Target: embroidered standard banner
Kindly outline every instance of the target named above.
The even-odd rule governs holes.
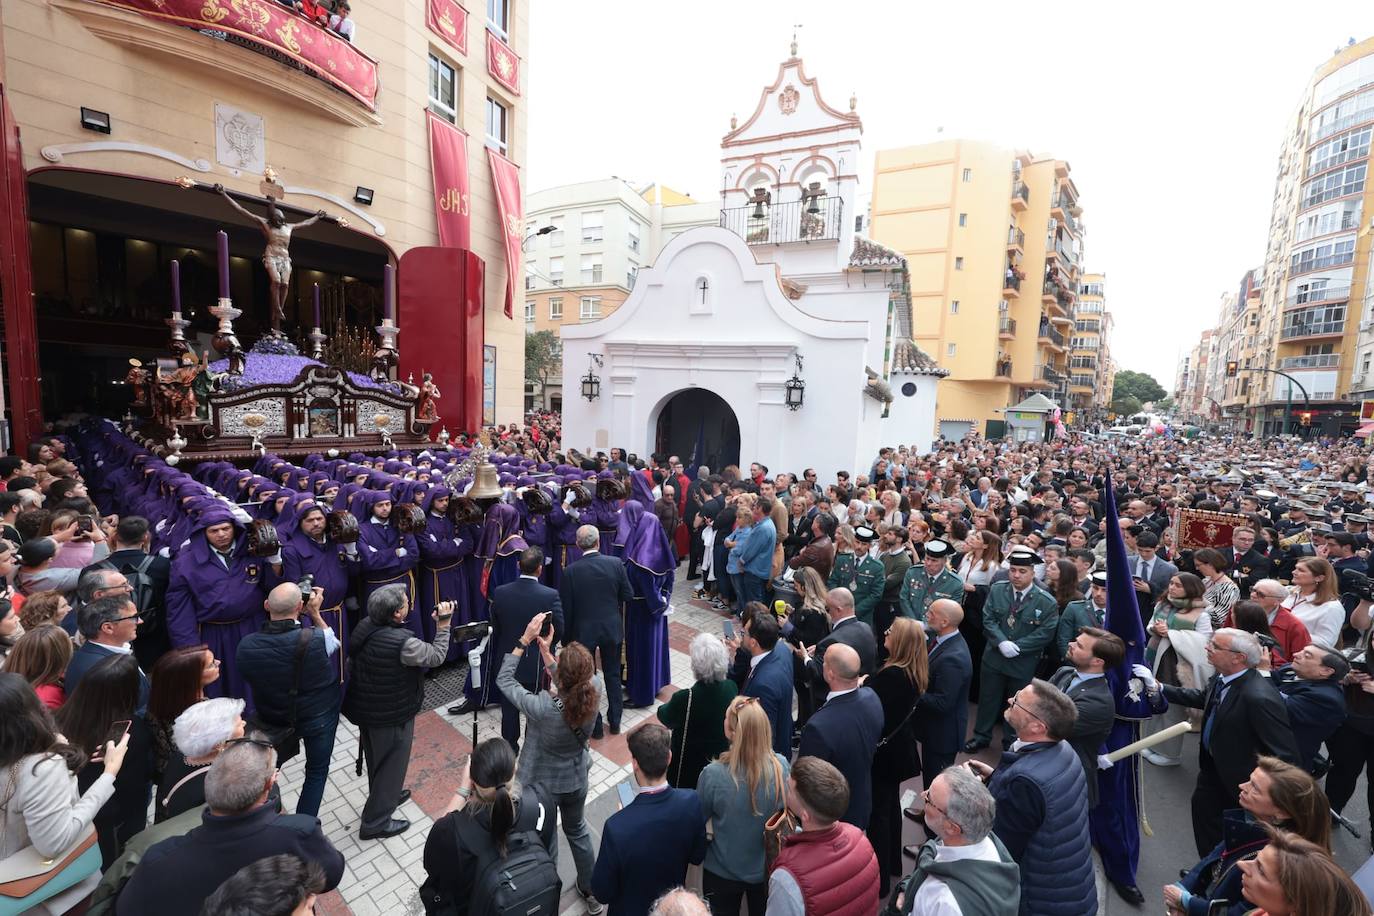
[[[519,167],[502,155],[488,147],[487,151],[498,205],[498,218],[503,229],[508,271],[505,306],[505,316],[512,318],[514,294],[520,271],[524,224],[523,207],[519,181]]]
[[[314,24],[281,4],[267,0],[95,0],[110,6],[135,11],[148,17],[196,29],[222,32],[233,42],[299,67],[348,94],[371,110],[375,110],[379,71],[376,62],[347,41]]]
[[[471,247],[471,231],[469,201],[469,171],[465,133],[427,110],[431,163],[439,241],[440,246],[467,249]]]
[[[501,85],[516,95],[520,95],[519,76],[520,59],[495,33],[487,31],[487,52],[489,72]]]
[[[430,29],[441,36],[443,40],[463,54],[467,55],[467,11],[454,0],[428,0],[427,24]]]

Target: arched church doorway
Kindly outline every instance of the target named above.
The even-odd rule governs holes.
[[[726,401],[713,392],[698,387],[681,391],[669,398],[658,415],[655,433],[655,451],[680,456],[685,465],[706,464],[713,473],[730,464],[738,464],[740,455],[740,427],[734,412]]]

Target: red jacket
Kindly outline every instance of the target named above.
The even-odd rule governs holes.
[[[800,833],[787,837],[773,867],[786,869],[797,883],[801,891],[807,916],[872,916],[879,907],[879,871],[875,854],[864,832],[846,822],[836,822],[830,828]]]
[[[1311,643],[1311,637],[1304,624],[1287,609],[1280,606],[1269,628],[1279,647],[1278,651],[1281,657],[1273,659],[1274,666],[1290,662],[1296,653]],[[1233,614],[1227,613],[1226,627],[1234,627]]]

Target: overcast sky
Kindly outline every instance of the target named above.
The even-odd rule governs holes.
[[[807,75],[818,79],[823,97],[842,111],[854,91],[863,125],[862,205],[867,207],[874,151],[952,137],[985,139],[1070,161],[1085,210],[1087,270],[1106,272],[1108,304],[1116,319],[1112,352],[1122,368],[1148,372],[1171,388],[1176,358],[1215,317],[1221,293],[1236,289],[1244,271],[1263,262],[1277,157],[1284,131],[1311,72],[1351,37],[1361,40],[1374,32],[1374,4],[1336,0],[1317,5],[1170,0],[1153,4],[960,2],[956,4],[815,0],[531,0],[527,191],[614,175],[637,182],[655,181],[712,201],[719,184],[719,144],[733,113],[747,119],[787,53],[794,23]]]

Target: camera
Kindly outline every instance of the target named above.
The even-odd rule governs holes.
[[[314,578],[312,574],[307,574],[297,583],[301,593],[303,601],[307,602],[312,598]]]
[[[445,620],[451,618],[454,612],[454,602],[450,601],[445,601],[437,604],[435,609],[436,613],[436,618],[440,620]]]
[[[1340,572],[1340,588],[1342,592],[1352,594],[1362,601],[1374,601],[1374,580],[1367,575],[1356,570],[1347,569]]]

